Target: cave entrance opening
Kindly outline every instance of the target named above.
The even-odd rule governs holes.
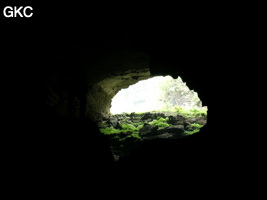
[[[206,107],[202,107],[202,103],[198,96],[197,92],[188,88],[185,82],[182,81],[181,77],[174,79],[170,76],[157,76],[155,77],[140,81],[132,85],[125,89],[121,89],[113,98],[111,104],[110,113],[112,114],[149,112],[152,111],[173,112],[179,109],[185,111],[193,110],[197,110],[201,111],[206,109]]]
[[[151,78],[137,82],[137,83],[119,91],[112,99],[110,111],[111,114],[109,118],[104,119],[99,123],[100,131],[111,138],[112,149],[115,159],[126,155],[142,141],[154,139],[177,139],[197,133],[207,123],[207,107],[202,105],[202,103],[198,96],[198,93],[188,88],[185,82],[182,81],[181,77],[174,79],[170,76],[158,76]]]

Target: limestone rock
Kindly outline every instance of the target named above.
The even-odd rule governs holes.
[[[157,132],[158,126],[154,125],[145,124],[144,127],[139,130],[140,135],[143,136],[151,134],[155,132],[156,130]]]
[[[169,121],[168,122],[173,125],[183,125],[185,122],[185,120],[183,116],[178,115],[176,116],[169,116]]]
[[[147,140],[162,139],[179,139],[185,136],[181,133],[177,134],[178,133],[170,133],[166,132],[161,134],[148,137],[144,137],[143,140]]]
[[[194,117],[186,119],[185,124],[186,126],[191,124],[196,123],[201,125],[205,125],[207,123],[207,119],[204,117]]]
[[[111,138],[112,143],[111,143],[114,156],[117,160],[117,156],[123,156],[128,154],[131,149],[137,147],[141,143],[146,140],[163,139],[177,139],[182,138],[199,129],[199,126],[190,126],[195,123],[201,125],[206,124],[206,117],[186,117],[179,114],[175,115],[173,112],[171,116],[170,113],[156,113],[150,112],[148,113],[139,114],[135,113],[127,114],[126,113],[122,114],[113,115],[106,119],[102,118],[103,122],[99,123],[103,125],[98,127],[103,128],[114,128],[121,132],[117,134],[113,134],[109,135]],[[161,118],[166,119],[166,123],[171,126],[164,128],[160,127],[160,122]],[[152,125],[148,122],[154,121],[158,121],[159,125]],[[125,126],[121,126],[124,124]],[[109,127],[106,126],[109,125]]]
[[[174,139],[181,138],[185,136],[184,131],[184,127],[181,125],[175,125],[177,126],[173,126],[169,127],[159,130],[149,133],[151,134],[146,134],[143,139],[145,140],[160,139]]]
[[[152,117],[152,114],[148,112],[149,113],[145,113],[141,118],[141,120],[146,120]]]
[[[110,117],[109,122],[113,127],[116,127],[118,125],[118,121],[116,117]]]
[[[149,58],[147,54],[130,49],[120,49],[122,50],[106,53],[108,54],[96,54],[92,56],[92,51],[83,51],[79,60],[66,59],[51,63],[44,78],[45,82],[44,84],[47,89],[46,101],[49,108],[56,116],[66,118],[71,117],[75,118],[88,117],[95,122],[104,117],[108,119],[110,112],[111,100],[118,91],[138,82],[152,77],[149,70]]]

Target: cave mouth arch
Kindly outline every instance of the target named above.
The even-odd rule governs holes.
[[[157,76],[136,82],[128,87],[123,89],[122,89],[111,99],[110,115],[108,118],[104,118],[98,123],[100,130],[100,132],[110,137],[112,149],[115,159],[121,156],[127,155],[131,150],[133,148],[142,141],[156,139],[179,139],[197,133],[207,122],[207,106],[202,106],[202,103],[198,96],[198,93],[188,88],[185,82],[182,81],[181,77],[174,79],[170,76]]]

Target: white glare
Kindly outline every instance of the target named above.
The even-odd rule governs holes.
[[[145,112],[159,110],[163,110],[174,106],[178,106],[182,107],[186,109],[195,108],[202,108],[202,103],[198,97],[197,93],[187,87],[180,77],[174,79],[170,76],[158,76],[146,80],[140,81],[137,83],[119,91],[112,100],[110,110],[111,114],[130,113],[135,112]]]
[[[160,88],[161,83],[167,80],[172,78],[169,76],[164,77],[160,76],[161,77],[154,77],[146,80],[140,81],[137,83],[128,87],[128,88],[120,90],[114,97],[112,100],[110,112],[113,114],[117,114],[125,112],[127,113],[136,112],[145,112],[155,110],[161,108],[162,104],[159,98],[162,90]]]

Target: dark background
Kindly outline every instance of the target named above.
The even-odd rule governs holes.
[[[239,124],[239,105],[238,98],[243,96],[242,72],[248,70],[243,66],[250,61],[243,52],[248,43],[244,42],[246,37],[243,25],[245,20],[233,10],[224,10],[219,6],[209,7],[205,5],[158,5],[133,2],[127,6],[113,3],[98,5],[61,4],[57,5],[29,3],[35,11],[31,19],[19,18],[7,19],[1,16],[1,38],[2,44],[1,63],[2,111],[3,127],[2,134],[3,162],[8,176],[20,177],[21,182],[28,180],[34,183],[46,183],[72,186],[74,182],[81,186],[83,182],[101,182],[111,186],[113,182],[127,183],[137,181],[141,184],[155,184],[160,178],[166,181],[175,180],[177,185],[202,185],[203,181],[208,182],[210,187],[220,190],[219,183],[227,180],[228,190],[238,181],[246,180],[250,175],[239,169],[256,160],[243,142],[244,131],[234,124]],[[108,140],[100,136],[94,124],[87,124],[83,121],[55,121],[47,110],[45,99],[45,87],[43,83],[43,73],[47,65],[56,60],[71,56],[88,46],[108,41],[114,44],[114,49],[126,46],[148,53],[150,60],[150,70],[153,75],[169,74],[176,78],[179,74],[191,89],[197,91],[204,105],[208,107],[208,123],[198,134],[178,141],[155,141],[143,145],[128,158],[117,164],[112,161],[108,147]],[[58,133],[66,132],[66,137],[62,140],[71,145],[57,143],[62,137]],[[92,136],[83,136],[87,131],[92,132]],[[67,157],[73,152],[81,155]],[[107,48],[99,51],[107,52]],[[13,3],[18,6],[23,4]],[[90,157],[89,162],[85,158]]]

